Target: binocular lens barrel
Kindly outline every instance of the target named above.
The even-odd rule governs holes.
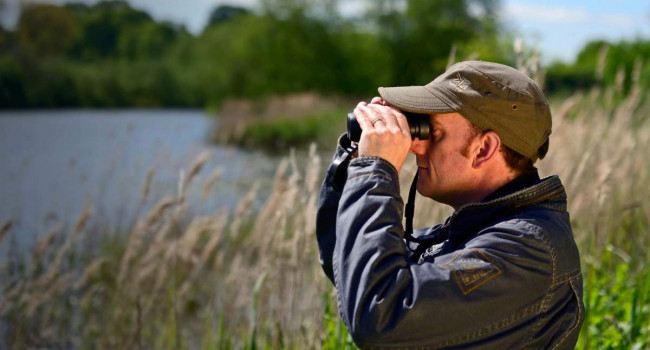
[[[430,124],[429,115],[407,112],[401,112],[406,116],[408,123],[412,139],[419,138],[417,139],[423,140],[428,139],[430,134]],[[359,141],[360,139],[362,130],[353,113],[348,113],[347,118],[347,130],[348,138],[352,141]]]

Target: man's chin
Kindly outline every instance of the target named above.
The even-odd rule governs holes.
[[[419,174],[418,181],[416,187],[417,190],[420,195],[431,198],[432,192],[426,177],[420,172]]]

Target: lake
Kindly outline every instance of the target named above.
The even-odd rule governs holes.
[[[91,206],[91,224],[111,232],[123,230],[133,224],[147,173],[154,166],[150,195],[144,204],[143,213],[164,196],[172,196],[177,193],[180,174],[187,171],[196,158],[204,152],[209,152],[209,157],[201,172],[188,190],[193,199],[189,201],[192,214],[209,213],[223,207],[234,208],[256,180],[262,181],[256,205],[261,204],[280,160],[260,152],[243,150],[236,147],[211,144],[209,136],[218,123],[201,110],[50,110],[44,111],[0,111],[0,224],[12,220],[10,234],[0,249],[0,253],[11,247],[32,246],[37,238],[61,222],[67,222],[68,232],[87,202]],[[202,185],[216,168],[222,173],[204,202],[198,199]]]

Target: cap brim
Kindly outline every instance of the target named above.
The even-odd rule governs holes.
[[[458,111],[449,104],[431,89],[423,86],[406,86],[402,87],[380,87],[378,90],[381,97],[393,106],[401,110],[416,113],[448,113]]]

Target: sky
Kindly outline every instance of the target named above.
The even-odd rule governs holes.
[[[501,20],[512,30],[518,33],[526,45],[539,48],[543,62],[550,62],[556,60],[571,62],[583,46],[589,41],[597,39],[614,40],[642,38],[650,39],[650,1],[642,0],[501,0],[502,7],[500,13]],[[184,24],[192,33],[199,33],[206,24],[209,14],[216,6],[225,4],[249,7],[255,7],[258,0],[129,0],[133,7],[143,9],[159,20],[168,20]],[[5,27],[11,28],[16,23],[19,13],[20,3],[35,2],[62,3],[67,0],[0,0],[4,5],[0,10],[0,22]],[[340,0],[342,14],[352,15],[362,12],[369,0]],[[77,0],[76,2],[94,3],[98,0]]]

